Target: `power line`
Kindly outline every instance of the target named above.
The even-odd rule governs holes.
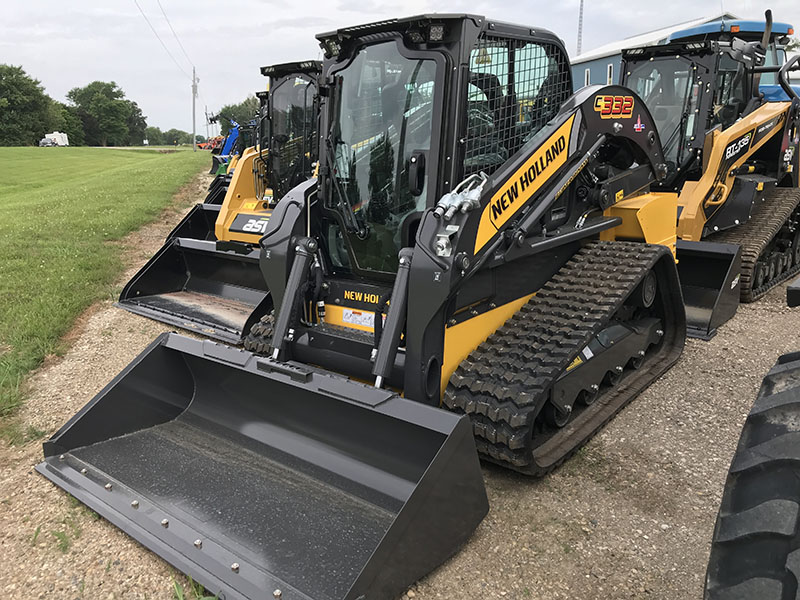
[[[186,77],[192,80],[192,77],[183,69],[164,43],[151,23],[139,4],[137,0],[133,0],[134,4],[135,4],[149,26],[151,30],[161,44],[165,51],[167,53],[178,68]]]
[[[156,0],[159,7],[163,15],[179,46],[190,65],[194,68],[194,64],[189,57],[170,22],[160,2],[160,0]]]

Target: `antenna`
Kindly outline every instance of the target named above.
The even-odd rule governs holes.
[[[582,51],[582,40],[583,20],[584,4],[584,0],[580,0],[579,14],[578,21],[577,46],[577,50],[576,55],[580,55]]]

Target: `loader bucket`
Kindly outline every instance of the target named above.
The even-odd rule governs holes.
[[[164,333],[44,445],[45,460],[35,469],[222,599],[329,600],[388,599],[398,597],[406,587],[441,564],[466,542],[489,509],[469,419],[395,394],[294,363],[281,363],[213,342]]]
[[[685,304],[688,336],[708,340],[714,336],[718,327],[732,318],[738,308],[740,295],[739,281],[741,268],[741,247],[735,244],[677,240],[677,250],[678,270]]]
[[[209,171],[209,174],[215,174],[219,172],[219,168],[227,162],[227,156],[222,156],[218,154],[212,154],[212,165]]]
[[[227,174],[218,174],[209,186],[207,195],[204,200],[204,204],[221,205],[224,201],[227,191],[232,179],[232,176]]]
[[[196,204],[170,233],[167,237],[167,242],[173,238],[178,237],[212,241],[216,240],[215,229],[215,223],[221,209],[221,205],[205,204]]]
[[[787,287],[787,305],[790,307],[795,307],[800,306],[800,277],[791,282]]]
[[[177,237],[169,240],[123,288],[117,305],[131,312],[236,345],[251,326],[272,309],[272,301],[259,266],[259,251],[255,249],[243,254],[234,249],[228,250],[225,242]]]

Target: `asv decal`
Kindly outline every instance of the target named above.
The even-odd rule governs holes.
[[[785,150],[783,159],[785,164],[786,163],[791,163],[792,159],[793,159],[795,147],[791,146]]]
[[[594,110],[599,113],[602,119],[612,119],[631,118],[634,106],[634,98],[631,96],[621,96],[599,95],[595,97],[594,106]]]
[[[752,131],[727,146],[725,150],[725,159],[728,160],[737,156],[747,148],[752,138]]]
[[[243,232],[251,233],[264,234],[268,220],[266,219],[254,219],[250,218],[242,227]]]

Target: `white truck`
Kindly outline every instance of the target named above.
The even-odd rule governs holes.
[[[69,146],[68,136],[66,133],[56,132],[46,134],[40,141],[39,144],[40,147],[58,146]]]

